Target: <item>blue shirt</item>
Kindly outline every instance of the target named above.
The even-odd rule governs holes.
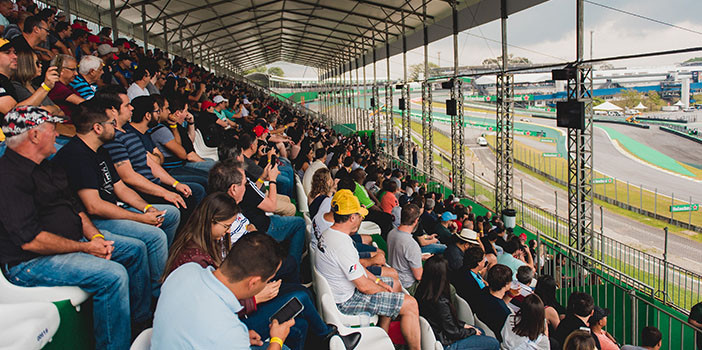
[[[147,163],[146,153],[147,151],[139,136],[134,132],[130,132],[130,130],[137,131],[130,126],[127,129],[125,124],[125,129],[126,133],[116,129],[114,140],[104,145],[103,148],[108,150],[114,164],[128,160],[134,171],[143,176],[150,181],[159,185],[160,181],[156,179]]]
[[[202,268],[199,264],[190,262],[181,266],[170,274],[161,288],[161,293],[154,316],[151,344],[151,350],[168,349],[234,349],[249,350],[250,346],[248,330],[247,326],[239,320],[237,313],[243,308],[233,293],[213,275],[214,267]]]
[[[505,252],[505,253],[499,256],[497,260],[497,264],[502,264],[508,266],[512,270],[513,274],[513,279],[517,280],[516,279],[516,276],[518,268],[522,266],[526,265],[526,263],[519,259],[515,258],[510,254]]]
[[[472,271],[470,271],[471,274],[477,283],[480,289],[482,289],[486,287],[486,285],[481,276]]]
[[[73,81],[70,84],[71,87],[76,90],[81,97],[87,100],[91,99],[95,94],[96,88],[97,90],[97,85],[93,85],[89,84],[83,76],[79,74],[77,74]]]

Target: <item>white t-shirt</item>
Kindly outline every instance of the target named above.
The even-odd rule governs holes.
[[[322,251],[318,251],[315,266],[318,272],[328,280],[335,303],[342,303],[351,298],[355,290],[355,285],[351,282],[366,275],[364,267],[360,263],[357,251],[350,236],[347,234],[330,228],[323,232],[321,239]],[[319,249],[315,244],[313,249]]]
[[[136,97],[143,96],[150,96],[150,94],[147,89],[143,89],[136,84],[137,83],[132,83],[129,87],[127,91],[127,95],[128,95],[130,101],[134,100]]]
[[[537,339],[533,341],[527,337],[516,335],[512,329],[515,323],[515,315],[511,313],[506,320],[501,333],[503,340],[501,344],[501,349],[518,350],[550,350],[550,342],[548,337],[544,334],[540,334]]]
[[[230,227],[230,231],[231,243],[232,245],[248,232],[246,228],[251,223],[243,214],[239,213],[237,217]]]
[[[324,219],[324,214],[328,213],[328,209],[323,212],[320,210],[313,220],[313,234],[311,238],[311,243],[315,245],[317,244],[317,237],[321,237],[322,233],[331,227],[335,222],[330,222]]]

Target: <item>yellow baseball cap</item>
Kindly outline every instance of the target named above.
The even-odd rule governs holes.
[[[12,43],[8,40],[3,38],[0,38],[0,51],[6,51],[14,47]]]
[[[364,217],[368,215],[368,211],[366,208],[362,207],[358,199],[349,189],[343,189],[336,192],[332,199],[332,207],[335,213],[341,215],[349,215],[357,213]]]

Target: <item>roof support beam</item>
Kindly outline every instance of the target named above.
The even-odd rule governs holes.
[[[361,17],[370,20],[374,20],[380,22],[384,22],[386,21],[396,26],[402,23],[395,22],[387,18],[377,17],[378,16],[367,15],[356,13],[351,12],[331,6],[329,6],[319,3],[310,2],[299,0],[288,0],[290,1],[302,4],[313,6],[332,11],[343,13],[348,15]]]

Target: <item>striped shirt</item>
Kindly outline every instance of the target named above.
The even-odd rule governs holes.
[[[150,181],[159,185],[160,180],[156,179],[147,163],[146,154],[146,150],[139,136],[133,132],[128,132],[126,133],[116,129],[114,141],[111,142],[102,146],[109,152],[114,164],[124,161],[129,160],[134,171],[143,176]]]
[[[89,84],[83,76],[79,74],[77,74],[73,81],[69,85],[75,90],[76,90],[81,97],[87,100],[91,99],[95,94],[96,88],[97,90],[97,85],[93,84]]]

